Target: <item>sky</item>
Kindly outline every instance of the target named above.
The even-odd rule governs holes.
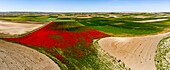
[[[0,12],[8,12],[12,11],[12,12],[16,11],[31,12],[170,12],[170,0],[0,0]]]

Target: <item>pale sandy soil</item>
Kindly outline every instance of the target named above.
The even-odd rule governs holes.
[[[156,19],[154,20],[150,20],[138,21],[133,21],[136,22],[141,23],[154,22],[165,21],[169,19]]]
[[[134,16],[134,18],[150,18],[152,16]]]
[[[45,24],[31,24],[17,23],[13,22],[3,21],[0,20],[0,33],[3,33],[8,34],[8,33],[12,35],[17,34],[22,34],[28,32],[26,31],[31,31],[44,25]]]
[[[119,59],[124,62],[126,66],[131,68],[133,70],[156,70],[154,59],[156,53],[155,53],[157,46],[161,39],[170,35],[170,32],[167,33],[155,35],[146,36],[134,37],[107,37],[100,40],[98,42],[102,49],[103,49],[107,52],[112,56],[117,57],[115,58]]]
[[[93,18],[89,16],[87,17],[75,17],[78,18]]]
[[[0,41],[0,70],[60,70],[59,66],[53,61],[49,58],[43,54],[40,53],[32,49],[21,45],[8,42],[1,40]]]
[[[154,17],[157,18],[166,18],[170,16],[156,16],[158,17]]]

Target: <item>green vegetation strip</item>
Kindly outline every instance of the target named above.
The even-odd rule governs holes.
[[[102,49],[100,47],[97,42],[99,40],[95,40],[97,41],[94,41],[92,46],[88,48],[83,46],[80,44],[75,47],[79,49],[67,48],[63,53],[63,50],[59,48],[56,48],[54,47],[49,50],[43,48],[35,47],[31,47],[34,49],[35,49],[40,52],[46,55],[59,65],[61,70],[97,70],[95,69],[100,70],[131,70],[130,68],[126,67],[124,63],[120,60],[117,60],[115,57],[111,56],[106,52]],[[64,63],[53,56],[53,54],[59,54],[63,57],[65,61]],[[86,54],[81,54],[81,52],[78,53],[73,51],[78,51],[78,50],[82,51]],[[49,51],[53,51],[53,53],[49,53]]]
[[[58,64],[61,70],[69,70],[66,66],[65,64],[64,64],[59,60],[53,56],[49,53],[48,53],[43,49],[39,48],[38,51],[44,54],[50,58],[56,63]],[[35,49],[35,48],[34,47],[34,49]],[[36,48],[36,50],[37,50],[37,49]]]
[[[12,21],[21,22],[28,21],[41,22],[49,22],[55,20],[56,20],[56,16],[55,18],[50,16],[28,16],[18,15],[20,16],[10,17],[6,17],[0,18],[0,20]]]
[[[60,54],[66,61],[67,64],[65,65],[69,68],[67,69],[74,70],[97,70],[95,69],[102,70],[114,70],[112,69],[121,70],[130,70],[130,68],[125,67],[125,64],[119,60],[118,60],[114,57],[111,56],[103,50],[101,49],[96,40],[91,47],[87,48],[81,45],[77,46],[79,45],[75,46],[79,49],[74,50],[76,49],[69,48],[65,51],[68,51],[69,53],[61,51],[61,49],[56,49],[56,52]],[[77,53],[72,51],[76,51],[78,50],[82,51],[86,54],[81,54],[81,52]],[[70,51],[72,52],[69,52]],[[69,54],[70,53],[72,54]]]
[[[162,39],[157,48],[155,59],[155,62],[157,70],[169,70],[170,68],[170,37],[168,37],[163,39]]]

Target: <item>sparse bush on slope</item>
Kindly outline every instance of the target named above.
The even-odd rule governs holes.
[[[155,62],[157,70],[169,70],[170,68],[170,37],[169,37],[162,39],[159,44],[157,48],[155,59]]]

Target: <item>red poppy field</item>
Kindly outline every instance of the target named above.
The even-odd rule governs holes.
[[[99,56],[103,56],[98,58],[99,54],[97,50],[95,48],[93,44],[93,40],[96,39],[104,37],[107,37],[108,35],[91,28],[87,27],[75,22],[52,22],[47,25],[33,32],[21,37],[17,38],[5,38],[5,40],[6,40],[18,43],[35,49],[45,54],[55,61],[63,70],[68,69],[75,70],[76,68],[81,69],[85,67],[87,69],[91,68],[93,69],[104,68],[104,64],[106,69],[107,67],[108,69],[107,64],[114,64],[111,62],[107,61],[107,59],[100,59],[105,57],[102,55]],[[114,66],[116,65],[112,65],[109,67]],[[102,64],[99,62],[103,62],[103,64]],[[117,65],[122,65],[120,64],[119,64]]]
[[[58,23],[52,22],[50,23],[46,26],[34,32],[32,32],[32,33],[22,37],[18,38],[9,38],[5,39],[8,40],[18,42],[22,44],[24,44],[30,46],[36,46],[46,48],[52,48],[50,47],[61,48],[72,47],[76,45],[76,43],[80,43],[80,42],[84,41],[87,45],[92,42],[93,39],[100,38],[108,36],[108,35],[102,33],[96,30],[86,27],[78,27],[75,29],[80,30],[82,31],[72,32],[74,31],[70,29],[72,28],[66,28],[62,27],[65,25],[69,25],[69,23],[60,22]]]

